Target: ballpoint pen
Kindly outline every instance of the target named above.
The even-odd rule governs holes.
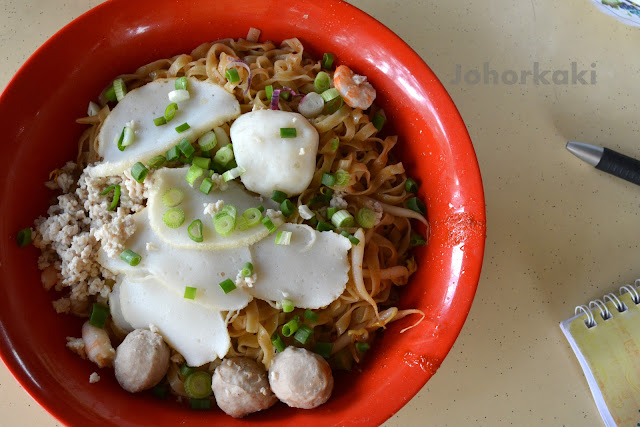
[[[611,174],[626,180],[635,184],[640,185],[640,161],[607,148],[597,146],[580,142],[569,141],[566,146],[568,150],[582,160],[600,170]]]

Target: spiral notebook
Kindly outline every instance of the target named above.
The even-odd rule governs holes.
[[[640,426],[640,296],[640,279],[633,285],[622,286],[617,294],[611,293],[586,305],[576,307],[576,315],[560,323],[560,327],[568,340],[583,370],[601,416],[607,427],[620,426]]]

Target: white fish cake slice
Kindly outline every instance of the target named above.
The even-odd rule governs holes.
[[[251,262],[251,254],[248,247],[241,247],[216,251],[203,251],[173,247],[158,238],[150,227],[147,208],[134,215],[137,230],[125,243],[125,247],[141,255],[142,261],[135,267],[118,258],[110,258],[101,248],[98,253],[98,262],[107,269],[115,273],[124,274],[131,277],[145,277],[152,276],[160,280],[179,297],[183,297],[186,286],[197,288],[195,302],[215,310],[238,310],[244,308],[253,298],[239,287],[226,295],[218,284],[228,278],[234,280],[238,272],[246,262]]]
[[[218,358],[222,359],[227,353],[230,347],[230,340],[225,320],[220,312],[209,309],[190,300],[178,296],[155,278],[133,278],[124,276],[120,284],[120,306],[124,319],[134,328],[150,329],[151,325],[155,326],[168,344],[182,354],[189,366],[200,366]]]
[[[253,287],[246,288],[247,292],[257,298],[278,302],[285,298],[291,300],[297,308],[318,308],[326,306],[339,297],[345,291],[349,270],[348,253],[352,243],[345,237],[333,232],[319,232],[305,225],[286,223],[279,227],[278,231],[292,231],[290,246],[275,245],[275,233],[252,246],[253,263],[257,278]]]
[[[268,197],[275,190],[280,190],[291,196],[300,194],[309,186],[315,171],[319,137],[318,131],[305,117],[297,113],[274,110],[258,110],[241,115],[231,126],[230,133],[237,164],[247,170],[240,178],[247,189]],[[296,137],[281,138],[281,128],[296,129]]]
[[[98,153],[104,160],[90,168],[89,172],[93,177],[102,176],[118,175],[140,161],[145,164],[148,160],[157,155],[163,155],[185,137],[192,142],[204,133],[233,119],[240,115],[240,107],[235,97],[220,86],[212,82],[189,78],[190,99],[179,103],[174,119],[165,125],[155,126],[153,119],[164,115],[165,109],[170,103],[168,93],[175,89],[175,79],[159,79],[131,91],[115,106],[103,124],[98,135]],[[120,135],[125,125],[134,121],[135,138],[133,143],[120,152],[114,139]],[[186,122],[191,128],[179,134],[175,128]]]
[[[226,182],[228,186],[227,190],[214,189],[207,195],[199,190],[199,180],[192,188],[185,179],[188,168],[164,168],[154,172],[154,179],[149,194],[148,204],[150,224],[156,234],[164,241],[174,247],[198,250],[220,250],[248,246],[260,240],[269,234],[269,230],[261,223],[243,231],[237,229],[228,236],[222,236],[216,233],[211,215],[203,213],[204,205],[221,201],[226,205],[236,206],[238,219],[246,209],[258,207],[268,201],[252,195],[245,190],[242,185],[233,181]],[[177,228],[169,228],[163,221],[163,216],[168,209],[162,202],[162,197],[170,188],[179,188],[184,194],[184,200],[176,207],[182,209],[185,215],[185,220],[183,225]],[[203,226],[203,242],[197,243],[190,239],[187,232],[188,225],[195,219],[201,219]],[[273,217],[272,221],[277,228],[284,221],[279,217]]]

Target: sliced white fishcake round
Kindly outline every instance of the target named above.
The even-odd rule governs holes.
[[[269,234],[269,230],[261,223],[245,230],[237,229],[227,236],[222,236],[215,231],[212,215],[204,213],[204,207],[209,204],[232,205],[237,209],[238,219],[246,209],[255,208],[262,205],[265,201],[260,197],[253,196],[244,189],[241,184],[231,181],[226,183],[226,191],[216,187],[208,195],[201,192],[198,184],[191,187],[185,178],[189,168],[164,168],[155,172],[153,184],[150,189],[148,203],[150,224],[156,234],[171,246],[199,250],[218,250],[248,246],[260,240]],[[183,193],[184,197],[181,203],[174,207],[183,210],[185,218],[184,223],[175,229],[164,224],[163,217],[169,208],[162,202],[163,195],[172,188],[176,188]],[[192,240],[188,235],[187,228],[192,221],[200,218],[203,228],[203,241],[199,243]],[[283,223],[282,217],[275,217],[271,219],[275,227]]]
[[[189,99],[177,103],[178,108],[173,119],[164,125],[156,126],[153,119],[164,116],[165,109],[171,102],[168,98],[168,94],[175,89],[175,79],[158,79],[131,91],[115,106],[103,124],[98,135],[98,153],[104,160],[88,170],[92,176],[103,176],[118,175],[130,168],[137,162],[145,163],[154,156],[164,154],[184,138],[193,142],[202,134],[239,116],[240,112],[239,104],[235,97],[220,86],[210,81],[201,81],[191,78],[188,82]],[[117,147],[117,140],[127,125],[132,125],[134,133],[134,141],[122,151]],[[187,122],[190,128],[180,133],[175,128]]]
[[[216,310],[238,310],[244,308],[253,298],[241,288],[225,294],[218,284],[228,278],[234,279],[246,262],[251,262],[251,254],[248,247],[242,247],[213,251],[203,251],[174,247],[159,239],[149,225],[148,208],[134,215],[137,230],[125,243],[125,247],[142,256],[139,265],[132,266],[119,258],[110,258],[101,248],[98,253],[98,262],[105,268],[115,273],[122,274],[132,277],[140,277],[153,276],[161,281],[179,297],[183,296],[187,286],[197,288],[195,302]]]
[[[326,306],[339,297],[345,290],[349,272],[348,253],[352,243],[345,237],[333,232],[319,232],[305,225],[286,223],[279,227],[278,231],[292,232],[290,245],[275,245],[275,236],[269,236],[252,246],[253,263],[257,278],[254,286],[246,289],[253,296],[260,299],[279,302],[284,299],[290,299],[297,308],[318,308]]]
[[[301,194],[309,185],[314,175],[319,141],[319,134],[306,118],[297,113],[274,110],[259,110],[241,115],[231,126],[230,134],[237,164],[246,170],[240,178],[247,189],[268,197],[276,190],[282,191],[291,196]],[[292,137],[282,137],[294,134]]]
[[[170,346],[176,349],[185,359],[189,366],[199,366],[213,361],[217,358],[222,359],[227,353],[230,347],[230,339],[227,329],[225,320],[219,311],[212,310],[190,300],[178,296],[155,278],[134,278],[125,276],[120,283],[120,309],[125,320],[135,329],[148,329],[152,328],[158,332]]]

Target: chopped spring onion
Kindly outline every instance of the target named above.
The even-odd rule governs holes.
[[[194,300],[196,296],[197,290],[197,288],[196,287],[192,287],[186,286],[185,289],[183,297],[186,299],[189,299]]]
[[[193,373],[195,370],[194,368],[189,366],[185,363],[180,367],[180,375],[185,378]]]
[[[342,107],[343,103],[343,99],[340,97],[338,97],[333,99],[326,104],[326,106],[325,110],[327,114],[332,114],[339,110]]]
[[[104,329],[106,321],[108,318],[110,313],[108,307],[102,304],[94,303],[92,306],[89,322],[91,325],[101,329]]]
[[[178,78],[175,81],[175,89],[178,90],[188,90],[188,81],[187,77],[183,76]]]
[[[170,102],[175,103],[187,101],[190,97],[190,93],[186,90],[181,89],[179,90],[175,90],[168,93],[168,98]]]
[[[291,94],[292,90],[288,88],[284,88],[279,91],[281,91],[279,95],[280,97],[286,101],[289,101],[291,98]]]
[[[291,240],[292,232],[288,231],[278,231],[276,235],[275,242],[276,245],[282,245],[286,246],[290,245]]]
[[[370,345],[368,343],[364,342],[357,342],[355,345],[356,350],[360,353],[363,353],[370,349]]]
[[[227,165],[230,161],[234,159],[234,155],[232,147],[232,144],[228,144],[217,151],[214,157],[214,162],[215,162],[221,165]]]
[[[210,158],[195,156],[192,161],[194,165],[206,170],[207,168],[208,170],[211,162],[211,158]]]
[[[247,230],[249,227],[247,224],[247,220],[242,216],[240,216],[237,220],[236,226],[238,230],[243,231]]]
[[[376,114],[375,114],[372,120],[372,122],[375,128],[379,131],[383,128],[384,124],[385,124],[386,118],[383,114],[378,113]]]
[[[305,325],[301,325],[297,331],[294,336],[294,339],[302,344],[306,344],[307,342],[313,334],[313,329],[312,329]]]
[[[417,193],[418,189],[418,185],[417,184],[413,179],[409,178],[405,181],[405,190],[410,193]]]
[[[306,309],[303,316],[304,316],[304,318],[312,322],[317,322],[319,318],[318,314],[309,309]]]
[[[325,91],[330,88],[330,83],[331,81],[329,76],[326,72],[322,71],[320,71],[316,76],[315,80],[314,81],[314,86],[317,92],[321,93]]]
[[[337,178],[333,175],[328,173],[323,173],[321,181],[323,185],[329,186],[330,187],[334,185],[335,185],[336,179]]]
[[[241,271],[241,275],[244,277],[249,277],[253,275],[254,268],[252,263],[250,262],[246,262],[243,267]]]
[[[262,213],[264,213],[265,209],[262,205],[259,206],[255,209],[257,209]]]
[[[325,101],[326,102],[332,101],[332,100],[337,98],[340,96],[338,90],[335,88],[331,88],[322,92],[321,95]]]
[[[231,83],[234,83],[239,81],[240,79],[239,74],[237,69],[233,68],[226,70],[225,75],[226,79]]]
[[[120,145],[123,147],[127,147],[133,143],[135,138],[135,134],[132,128],[126,125],[123,129],[123,137]],[[122,151],[125,149],[123,148],[120,150]]]
[[[120,78],[115,80],[114,79],[113,86],[118,103],[120,101],[124,98],[127,93],[127,89],[126,84],[125,84],[123,79]]]
[[[286,347],[282,339],[278,333],[277,332],[272,335],[271,340],[272,343],[276,349],[277,352],[279,353],[283,352]]]
[[[161,117],[154,118],[153,121],[155,125],[156,126],[160,126],[166,124],[167,122],[166,118],[163,116],[159,116]]]
[[[220,288],[222,289],[225,294],[227,294],[236,289],[236,285],[231,279],[227,279],[220,283],[219,284]]]
[[[280,209],[282,213],[285,217],[288,217],[292,215],[295,211],[295,207],[292,202],[288,199],[286,199],[280,204]]]
[[[182,124],[175,128],[176,132],[181,133],[189,129],[190,127],[190,125],[186,122]]]
[[[309,225],[312,227],[316,227],[318,223],[318,221],[316,217],[314,217],[309,220]]]
[[[356,215],[356,220],[359,225],[365,228],[372,228],[375,224],[377,219],[377,215],[373,210],[366,208],[361,208]]]
[[[271,199],[278,203],[282,203],[288,196],[287,194],[283,192],[278,190],[274,190],[272,194]]]
[[[116,143],[117,147],[120,151],[124,151],[126,147],[132,143],[134,139],[134,134],[130,127],[125,126],[120,134],[114,137],[114,143]]]
[[[329,207],[327,210],[327,219],[331,219],[333,216],[338,210],[338,208],[336,207]]]
[[[119,203],[121,191],[121,187],[119,184],[115,184],[114,187],[114,195],[111,203],[108,209],[110,211],[114,211],[118,205]]]
[[[272,233],[277,229],[271,220],[268,216],[265,216],[261,221],[269,231],[269,233]]]
[[[206,151],[211,150],[217,145],[217,138],[215,132],[211,131],[209,131],[204,134],[198,139],[198,144],[199,144],[202,151]]]
[[[353,227],[355,224],[354,218],[348,211],[343,209],[335,213],[331,218],[331,222],[338,228],[342,228]]]
[[[212,180],[209,178],[205,177],[202,182],[200,186],[200,191],[203,193],[208,195],[211,191],[214,185]]]
[[[331,141],[331,150],[335,152],[338,148],[339,144],[339,138],[335,138],[335,139]]]
[[[267,100],[270,101],[273,95],[273,90],[274,90],[272,85],[269,85],[265,87],[265,92]]]
[[[131,173],[132,177],[139,183],[145,182],[144,181],[149,172],[148,168],[143,164],[141,162],[137,162],[132,166]]]
[[[242,215],[238,221],[238,228],[243,231],[260,224],[260,220],[262,219],[262,213],[256,208],[250,208],[242,213]]]
[[[320,190],[320,193],[324,198],[327,203],[329,203],[333,195],[333,190],[330,188],[326,187],[322,187]]]
[[[163,400],[167,398],[169,394],[169,388],[163,385],[157,385],[153,387],[152,392],[154,396],[158,399],[159,399]]]
[[[311,210],[307,205],[301,205],[298,209],[298,211],[300,215],[303,219],[308,220],[314,217],[314,213]]]
[[[321,95],[315,92],[310,92],[302,98],[297,107],[299,113],[308,118],[314,118],[321,114],[323,110],[325,105],[324,100]]]
[[[183,138],[179,143],[177,146],[184,155],[188,158],[190,157],[194,154],[195,150],[192,145],[190,141],[186,138]]]
[[[203,227],[201,219],[197,219],[193,221],[190,224],[187,229],[189,237],[195,242],[199,243],[203,241]]]
[[[170,228],[178,228],[183,224],[185,219],[185,215],[183,210],[178,208],[171,208],[166,211],[163,216],[163,221],[166,226]]]
[[[119,202],[121,191],[121,186],[117,184],[113,185],[111,185],[106,188],[101,192],[98,194],[103,195],[105,195],[109,193],[113,190],[114,191],[114,195],[111,203],[107,211],[111,211],[115,210]]]
[[[412,234],[410,238],[410,242],[411,246],[423,246],[427,243],[424,237],[418,234]]]
[[[295,307],[292,301],[288,299],[283,299],[281,302],[281,304],[283,312],[288,313],[293,311]]]
[[[26,228],[22,229],[17,233],[16,240],[19,247],[24,247],[30,244],[32,240],[32,232],[31,228]]]
[[[208,398],[199,399],[191,398],[190,401],[190,408],[193,410],[207,410],[211,408],[211,400]]]
[[[342,231],[340,234],[345,237],[349,239],[350,242],[354,245],[358,245],[360,241],[359,239],[358,239],[354,236],[350,234],[345,231]]]
[[[321,232],[324,231],[330,231],[334,229],[335,227],[331,224],[327,222],[321,221],[320,220],[317,224],[316,229]]]
[[[116,102],[117,100],[116,93],[115,95],[115,90],[113,85],[112,85],[105,91],[104,96],[108,101],[112,102]]]
[[[220,211],[215,214],[213,218],[214,227],[217,233],[222,236],[226,236],[230,234],[234,231],[236,224],[236,218],[225,211]]]
[[[224,172],[222,176],[225,182],[232,180],[239,177],[240,176],[246,171],[242,166],[238,166],[236,167],[225,172]]]
[[[316,342],[314,352],[319,355],[326,359],[328,359],[331,355],[333,348],[333,343],[320,342]]]
[[[280,128],[280,134],[281,138],[295,138],[297,135],[297,129],[295,128]]]
[[[414,197],[407,200],[407,208],[408,208],[423,215],[427,214],[426,213],[426,208],[424,204],[419,198],[415,197]]]
[[[324,53],[323,55],[322,64],[322,68],[327,69],[331,69],[334,59],[334,55],[331,53]]]
[[[341,187],[347,185],[350,179],[350,174],[344,170],[342,169],[338,169],[334,175],[336,180],[334,185]]]
[[[185,177],[186,181],[190,184],[189,185],[193,187],[194,184],[197,179],[204,175],[204,169],[194,164],[192,165],[191,165]]]
[[[141,261],[141,256],[133,251],[129,249],[127,249],[120,254],[120,259],[126,262],[131,266],[137,266]]]
[[[156,169],[160,168],[165,162],[166,160],[165,156],[159,155],[158,155],[149,160],[148,165],[149,168]]]
[[[162,197],[162,203],[167,207],[174,207],[179,205],[184,199],[184,193],[181,189],[173,187],[165,191]]]
[[[167,151],[166,156],[167,162],[177,161],[180,156],[180,150],[177,145]]]
[[[262,218],[262,212],[257,208],[248,208],[242,215],[242,216],[246,222],[247,229],[253,227],[259,224]]]
[[[166,108],[165,110],[164,117],[166,121],[167,122],[171,121],[175,116],[175,113],[178,109],[178,105],[175,103],[170,103]]]
[[[226,205],[224,205],[221,211],[224,212],[225,212],[235,218],[237,217],[237,209],[234,205],[228,204]]]
[[[298,330],[299,326],[298,319],[298,315],[291,320],[282,326],[282,333],[285,337],[289,337],[295,333]]]
[[[184,384],[184,388],[187,395],[193,399],[203,399],[208,397],[212,392],[212,378],[210,374],[204,371],[196,371],[186,377]]]

